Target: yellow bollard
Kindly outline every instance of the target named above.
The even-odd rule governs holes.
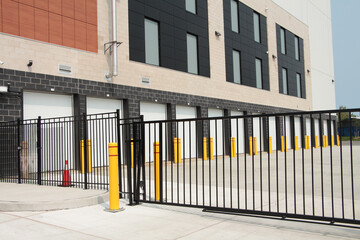
[[[234,157],[236,157],[236,142],[235,137],[231,137],[230,141],[231,145],[231,155],[232,159]]]
[[[298,136],[295,136],[295,150],[299,150],[299,147]]]
[[[315,148],[319,148],[319,141],[318,136],[315,136]]]
[[[308,149],[308,136],[305,135],[304,137],[304,141],[305,147],[303,148]]]
[[[258,138],[254,137],[254,155],[257,155],[257,139]]]
[[[323,135],[323,147],[327,147],[327,140],[326,135]]]
[[[91,151],[91,141],[89,138],[87,141],[87,151],[88,167],[88,171],[89,173],[92,172],[92,166]]]
[[[210,138],[210,160],[213,160],[214,159],[213,148],[213,138]]]
[[[306,136],[308,137],[308,149],[312,148],[311,147],[310,136]]]
[[[181,163],[181,139],[179,138],[174,138],[174,159],[175,163]]]
[[[334,137],[335,136],[331,135],[331,146],[334,147]]]
[[[154,172],[155,180],[155,195],[156,201],[160,201],[160,149],[159,142],[155,142],[153,143],[154,151],[154,159],[155,165],[154,169],[155,173]]]
[[[207,160],[207,140],[205,136],[203,139],[203,160]]]
[[[249,151],[250,155],[253,155],[253,146],[252,137],[249,137]]]
[[[269,137],[269,146],[268,153],[270,153],[271,154],[273,150],[272,149],[272,137]]]
[[[87,152],[88,168],[88,172],[90,172],[92,171],[91,160],[91,141],[89,138],[86,142],[87,148]],[[84,155],[84,140],[79,141],[82,143],[80,144],[81,150],[81,158],[82,170],[82,174],[86,173],[85,172]]]
[[[340,146],[340,139],[338,134],[337,137],[337,146]]]
[[[28,170],[29,166],[28,161],[28,143],[27,141],[23,141],[22,144],[22,178],[27,179],[28,179],[28,174],[29,174]]]
[[[281,152],[284,152],[284,136],[281,136]]]
[[[287,151],[288,150],[287,143],[287,135],[285,138],[285,149],[283,150]]]
[[[109,193],[110,207],[110,211],[119,211],[119,193],[118,164],[118,147],[117,143],[109,143],[109,147],[108,145],[109,151]]]

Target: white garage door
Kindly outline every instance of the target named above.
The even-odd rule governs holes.
[[[223,123],[222,125],[223,120],[221,119],[219,120],[211,120],[210,123],[210,137],[213,138],[213,147],[214,147],[213,151],[214,155],[222,155],[223,153],[223,142],[224,138],[223,133]],[[208,112],[208,116],[209,118],[214,117],[222,117],[223,115],[223,111],[219,109],[210,109],[209,107]],[[206,140],[209,141],[209,140],[210,139]]]
[[[254,114],[253,121],[253,137],[256,137],[256,146],[257,151],[263,151],[264,147],[264,140],[263,138],[264,134],[264,130],[262,118],[257,114]],[[252,140],[255,141],[255,138]],[[255,148],[254,149],[255,151]]]
[[[298,147],[300,148],[302,147],[301,142],[302,138],[301,133],[301,118],[299,117],[294,117],[294,126],[295,124],[294,128],[295,132],[294,135],[298,137]]]
[[[236,145],[236,153],[244,153],[245,136],[244,133],[244,118],[239,118],[237,119],[232,119],[231,122],[231,137],[235,137]],[[242,116],[243,114],[243,112],[235,111],[231,111],[231,116]]]
[[[74,152],[73,131],[74,127],[73,122],[62,120],[51,120],[50,124],[48,120],[42,124],[41,130],[42,134],[42,171],[45,172],[50,171],[63,170],[65,165],[65,160],[68,160],[70,169],[74,167]],[[24,115],[24,119],[34,119],[40,116],[43,118],[68,117],[73,115],[73,100],[72,96],[65,95],[29,92],[24,92],[24,104],[23,109]],[[26,125],[24,128],[23,141],[27,142],[28,146],[28,163],[23,167],[28,168],[29,172],[37,172],[37,167],[36,130],[35,126]]]
[[[291,121],[290,116],[286,116],[285,119],[286,136],[286,142],[287,146],[286,144],[287,149],[291,149],[292,147],[291,140],[293,136],[292,137],[291,130]]]
[[[55,94],[40,93],[32,92],[24,92],[24,119],[34,119],[40,116],[43,118],[51,118],[58,117],[73,116],[73,100],[72,96]]]
[[[95,98],[87,98],[87,114],[94,114],[105,113],[116,112],[117,109],[121,110],[120,111],[120,118],[122,118],[123,112],[122,114],[123,104],[122,100],[107,99]]]
[[[183,122],[178,122],[177,126],[176,128],[178,133],[176,137],[181,139],[181,146],[182,156],[184,151],[185,151],[185,158],[187,158],[192,157],[190,158],[196,157],[196,122],[194,121],[185,121]],[[194,107],[181,106],[177,105],[176,108],[176,119],[185,119],[196,118],[196,108]]]
[[[276,117],[269,117],[269,135],[272,139],[272,146],[269,146],[269,148],[272,147],[272,150],[276,150],[277,148],[277,144],[276,146],[277,141],[276,124]]]
[[[166,115],[167,113],[166,108],[166,104],[159,104],[147,102],[140,102],[140,114],[144,116],[144,121],[166,120]],[[154,160],[154,155],[153,146],[154,142],[160,142],[159,129],[160,124],[145,124],[145,148],[146,152],[145,155],[147,163]],[[163,134],[162,138],[163,142],[163,147],[162,151],[163,159],[165,159],[166,140],[165,136],[166,128],[166,124],[162,124]]]
[[[91,149],[92,163],[92,167],[106,166],[107,162],[106,160],[108,156],[108,144],[111,142],[118,142],[117,136],[116,115],[112,114],[118,110],[119,108],[120,112],[120,120],[123,116],[122,109],[122,100],[107,99],[95,98],[87,98],[87,115],[96,114],[102,114],[104,115],[88,116],[88,138],[91,142],[92,147]],[[122,139],[122,128],[120,128],[120,142],[123,143]],[[120,158],[123,163],[123,155],[124,151],[121,151],[122,155]],[[125,145],[121,145],[121,149],[124,149]]]

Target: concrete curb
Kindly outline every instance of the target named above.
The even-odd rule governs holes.
[[[0,211],[6,212],[13,211],[48,211],[68,209],[78,208],[83,207],[95,205],[107,202],[109,198],[108,192],[98,195],[84,198],[72,199],[68,199],[56,201],[34,201],[30,202],[14,201],[0,201]]]
[[[67,209],[77,208],[94,205],[101,204],[109,201],[109,194],[107,190],[85,190],[78,188],[65,188],[53,186],[45,186],[11,183],[0,183],[0,212],[19,211],[49,211]]]

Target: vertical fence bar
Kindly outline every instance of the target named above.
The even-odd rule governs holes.
[[[21,148],[20,130],[21,124],[20,119],[17,119],[17,144],[18,148],[17,146],[18,157],[17,155],[18,161],[18,182],[20,185],[21,181],[21,152],[22,146]]]
[[[84,146],[83,151],[84,155],[84,188],[87,189],[88,189],[88,181],[87,177],[88,167],[88,159],[86,143],[87,137],[87,117],[86,113],[83,113],[83,136]]]
[[[120,127],[121,129],[120,122],[120,111],[118,108],[116,111],[116,128],[117,132],[118,154],[118,170],[119,176],[118,174],[119,182],[119,186],[120,198],[123,198],[122,191],[123,193],[122,184],[122,178],[121,163],[122,159],[121,150],[122,141],[121,143],[121,132]]]
[[[41,146],[42,145],[41,138],[41,118],[39,115],[37,122],[37,152],[38,156],[37,157],[38,164],[37,168],[38,166],[37,172],[38,170],[38,185],[40,185],[42,184],[41,177],[41,163],[42,159]]]

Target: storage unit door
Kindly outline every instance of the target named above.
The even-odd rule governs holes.
[[[219,120],[211,120],[210,123],[210,138],[213,138],[213,150],[214,156],[217,155],[223,155],[223,142],[225,138],[225,137],[223,133],[223,120],[221,119]],[[208,116],[209,118],[214,117],[222,117],[223,115],[223,111],[219,109],[208,109]],[[206,140],[209,141],[209,139]]]
[[[28,92],[24,92],[23,107],[24,119],[34,119],[40,116],[43,118],[67,117],[71,117],[66,119],[45,120],[41,126],[42,148],[42,172],[63,170],[65,166],[65,160],[68,160],[68,165],[70,169],[75,168],[74,153],[74,125],[71,118],[73,114],[73,100],[72,96],[55,94]],[[32,124],[30,125],[25,125],[23,129],[22,144],[27,144],[28,148],[27,155],[27,163],[24,163],[29,172],[37,172],[37,131],[36,124]]]
[[[176,130],[176,134],[175,138],[179,138],[181,144],[177,146],[179,147],[177,148],[181,150],[181,156],[187,158],[192,158],[196,157],[196,122],[195,120],[189,121],[184,120],[186,121],[177,122]],[[176,108],[176,119],[192,119],[196,118],[196,107],[190,107],[177,105]],[[183,156],[184,154],[185,152],[185,156]]]
[[[163,145],[162,148],[162,152],[163,160],[166,159],[165,152],[166,146],[168,146],[167,140],[165,137],[166,127],[165,123],[158,124],[160,123],[152,123],[150,124],[145,124],[145,156],[146,162],[152,162],[154,159],[154,143],[160,143],[160,134],[159,136],[160,125],[162,126],[162,141]],[[155,121],[166,120],[166,115],[167,113],[166,108],[166,104],[160,104],[148,102],[140,102],[140,115],[144,115],[144,121]]]
[[[244,124],[244,118],[237,118],[231,120],[231,137],[234,137],[235,139],[235,149],[236,153],[244,153],[245,151],[245,143]],[[243,112],[235,111],[231,111],[231,116],[242,116],[243,114]]]
[[[301,141],[302,143],[301,128],[301,121],[300,117],[294,117],[294,126],[295,124],[294,128],[295,132],[294,135],[298,137],[298,147],[301,148],[302,146]]]
[[[276,150],[277,146],[276,145],[277,141],[276,126],[276,118],[274,117],[269,117],[269,137],[273,138],[272,139],[272,146],[268,146],[273,148],[272,149],[272,150]]]
[[[291,149],[292,148],[291,141],[292,143],[291,138],[293,137],[291,133],[291,121],[290,116],[286,116],[285,119],[286,119],[285,124],[286,122],[285,126],[286,130],[286,140],[287,146],[286,144],[287,149]]]
[[[117,135],[117,121],[115,112],[119,109],[120,111],[120,120],[123,116],[122,109],[122,100],[105,99],[97,98],[87,98],[87,114],[92,116],[88,116],[88,130],[87,139],[91,141],[91,157],[92,167],[107,166],[108,150],[108,144],[111,142],[118,142]],[[119,146],[121,150],[125,147],[123,139],[123,127],[120,127],[120,142],[121,146]],[[124,159],[124,151],[120,151],[121,153],[120,157],[122,164]]]

